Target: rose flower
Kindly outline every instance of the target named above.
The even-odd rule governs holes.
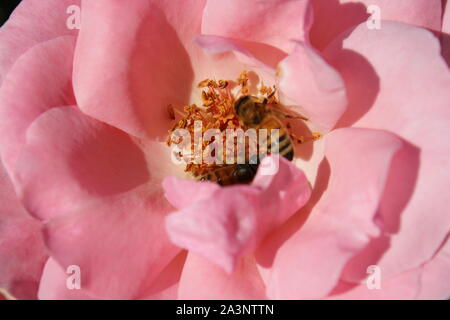
[[[450,182],[450,83],[449,60],[450,4],[440,0],[246,0],[24,0],[0,31],[0,287],[6,296],[21,299],[444,299],[450,296],[450,216],[447,205]],[[234,105],[244,95],[260,96],[305,119],[284,119],[285,130],[292,136],[293,160],[275,154],[262,159],[251,183],[226,186],[197,179],[201,172],[212,173],[209,167],[173,163],[170,129],[191,125],[194,119],[208,119],[204,125],[221,130],[242,126]],[[79,287],[70,287],[70,270],[79,271]],[[80,28],[71,28],[75,19],[81,19]],[[274,174],[264,174],[264,169],[275,167]],[[81,16],[72,15],[78,7]]]

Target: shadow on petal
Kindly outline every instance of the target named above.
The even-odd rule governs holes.
[[[376,219],[379,219],[383,229],[383,233],[379,237],[372,239],[364,249],[349,260],[343,272],[342,277],[344,281],[357,284],[367,276],[366,270],[368,266],[377,264],[386,251],[390,248],[391,242],[391,235],[400,232],[402,214],[404,209],[412,197],[415,187],[420,163],[420,149],[403,140],[403,148],[393,157],[386,184],[380,203]]]
[[[167,115],[166,107],[170,104],[182,106],[189,103],[194,75],[188,54],[176,32],[166,19],[164,13],[155,6],[151,6],[137,34],[136,45],[132,59],[130,82],[133,104],[136,108],[136,117],[150,136],[165,139],[167,133],[167,129],[171,127],[171,120]]]
[[[310,31],[311,43],[320,50],[323,50],[339,33],[344,31],[367,20],[369,16],[366,6],[361,3],[350,3],[340,4],[338,0],[316,0],[312,2],[314,14],[314,22]]]
[[[341,128],[348,127],[355,123],[369,111],[373,105],[378,95],[380,88],[380,80],[374,69],[366,58],[354,51],[345,49],[340,49],[340,52],[336,53],[339,57],[339,64],[334,64],[331,62],[342,75],[346,86],[348,102],[347,108],[337,124],[336,128]],[[345,69],[348,64],[352,66],[350,73]]]

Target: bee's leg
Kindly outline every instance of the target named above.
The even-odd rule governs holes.
[[[291,140],[296,142],[300,144],[304,143],[305,142],[305,138],[302,136],[299,137],[294,134],[295,133],[290,132],[289,134],[291,138]]]
[[[295,141],[300,144],[311,141],[316,141],[322,138],[323,135],[321,133],[317,132],[313,132],[312,135],[313,136],[306,137],[302,136],[298,137],[293,133],[289,133],[290,136],[293,141]]]
[[[304,137],[302,136],[298,137],[293,133],[292,132],[292,127],[290,123],[288,121],[286,124],[286,127],[288,130],[289,135],[292,141],[294,141],[300,144],[304,142]]]

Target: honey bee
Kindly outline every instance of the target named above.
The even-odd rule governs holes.
[[[302,120],[307,120],[306,118],[296,115],[297,116],[290,115],[278,109],[272,108],[268,104],[267,99],[262,100],[254,96],[247,95],[239,98],[235,104],[235,111],[239,118],[247,128],[252,128],[257,130],[261,129],[265,129],[269,130],[274,129],[279,129],[279,134],[278,141],[273,141],[267,140],[267,152],[270,153],[271,149],[278,143],[278,153],[290,161],[292,161],[294,157],[294,148],[292,140],[288,131],[284,124],[280,121],[279,116],[304,119]]]
[[[258,166],[257,164],[232,164],[228,165],[224,165],[210,172],[206,175],[200,178],[200,181],[208,181],[215,182],[222,186],[227,186],[237,184],[247,184],[251,182],[256,174]]]
[[[240,121],[248,128],[253,128],[259,133],[259,129],[267,129],[267,132],[272,129],[279,129],[278,141],[272,141],[267,138],[267,153],[270,153],[276,142],[278,145],[278,153],[290,161],[294,159],[294,146],[288,130],[277,115],[294,118],[307,119],[298,115],[293,116],[277,109],[270,108],[267,98],[262,100],[254,96],[246,95],[239,98],[235,103],[235,111]],[[206,181],[204,180],[215,182],[223,186],[235,184],[243,184],[250,183],[256,174],[261,158],[259,158],[255,164],[236,164],[224,165],[213,170],[199,180]]]

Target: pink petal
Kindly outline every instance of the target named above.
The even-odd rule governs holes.
[[[73,50],[75,45],[75,37],[64,36],[38,44],[28,51],[17,60],[14,66],[5,78],[0,89],[0,151],[6,167],[11,173],[17,159],[25,141],[25,133],[30,124],[40,115],[51,108],[75,103],[71,85]]]
[[[397,232],[400,217],[399,212],[408,200],[413,188],[417,170],[419,154],[418,149],[405,142],[403,148],[393,157],[385,188],[379,206],[379,210],[380,216],[383,220],[383,233],[380,237],[373,239],[365,249],[361,251],[349,260],[343,272],[341,277],[347,281],[353,283],[358,283],[367,276],[367,266],[376,264],[379,259],[389,247],[391,234]]]
[[[280,79],[279,86],[282,96],[281,95],[282,102],[286,105],[302,106],[295,110],[309,118],[312,125],[325,132],[331,130],[345,110],[347,103],[345,87],[344,83],[339,73],[335,70],[312,49],[305,45],[298,43],[296,48],[292,54],[282,61],[279,67]]]
[[[331,168],[331,175],[327,189],[319,201],[314,207],[304,225],[280,247],[266,277],[269,298],[286,299],[319,298],[328,294],[338,281],[340,273],[348,259],[365,246],[370,239],[379,235],[379,227],[375,219],[378,203],[381,197],[392,157],[402,145],[400,140],[394,136],[382,131],[359,129],[338,129],[325,136],[326,148],[325,153]],[[271,242],[263,244],[267,247],[261,247],[261,251],[270,250]],[[301,212],[303,216],[309,212]]]
[[[450,32],[450,5],[447,3],[445,7],[445,9],[443,15],[442,28],[442,32],[449,34]]]
[[[42,219],[48,219],[82,207],[88,202],[104,197],[129,191],[149,180],[149,175],[145,155],[138,145],[122,132],[85,116],[78,111],[76,106],[51,109],[34,121],[27,131],[27,141],[17,165],[15,172],[15,181],[27,208],[36,216]]]
[[[264,291],[264,285],[259,275],[254,259],[250,256],[242,259],[232,274],[226,273],[223,269],[207,260],[193,253],[189,253],[180,281],[179,290],[179,299],[188,299],[229,300],[227,299],[238,300],[248,299],[257,300],[266,299]]]
[[[304,174],[290,162],[283,158],[267,157],[263,161],[252,185],[238,185],[218,189],[213,183],[207,182],[203,183],[191,181],[189,187],[187,181],[167,180],[164,185],[167,198],[172,199],[183,190],[189,188],[198,192],[205,192],[211,196],[202,198],[198,197],[196,201],[185,207],[180,207],[178,211],[167,217],[166,222],[167,231],[172,242],[193,252],[197,253],[222,267],[229,273],[233,270],[241,256],[252,251],[266,234],[281,224],[306,203],[310,195],[310,189]],[[279,159],[279,166],[275,175],[265,175],[261,169],[276,165]],[[177,204],[185,204],[189,202],[184,199]]]
[[[144,300],[171,300],[178,299],[179,295],[178,296],[179,283],[182,271],[185,265],[186,257],[187,255],[185,251],[183,251],[174,258],[167,266],[157,277],[154,282],[150,286],[150,288],[146,290],[139,299]]]
[[[195,86],[201,81],[205,79],[220,79],[231,80],[231,85],[234,85],[236,80],[241,72],[245,70],[250,71],[249,76],[251,83],[255,85],[250,87],[252,95],[260,82],[270,86],[276,83],[275,71],[277,64],[287,55],[278,49],[264,44],[209,35],[200,35],[195,37],[195,42],[196,46],[190,49],[191,63],[195,74],[193,84]],[[191,97],[191,101],[195,103],[201,103],[201,94],[200,90],[196,88]]]
[[[46,226],[45,231],[46,244],[54,258],[65,268],[71,265],[79,265],[83,276],[83,288],[92,295],[108,299],[132,299],[142,297],[146,290],[155,280],[168,263],[176,256],[179,250],[169,243],[163,227],[164,214],[169,210],[164,203],[160,200],[158,195],[149,194],[146,187],[142,187],[119,196],[110,197],[81,209],[77,210],[74,214],[51,220]]]
[[[345,279],[352,282],[360,279],[367,265],[375,263],[381,267],[387,278],[418,267],[431,258],[442,244],[450,229],[450,216],[447,211],[448,197],[441,190],[449,189],[450,173],[448,158],[450,154],[450,146],[448,140],[443,138],[448,134],[450,91],[450,71],[441,57],[439,42],[431,33],[422,29],[393,22],[385,21],[381,30],[372,33],[363,25],[355,29],[343,44],[338,40],[327,50],[326,54],[343,76],[349,93],[349,107],[340,124],[387,130],[395,133],[406,140],[409,146],[393,170],[386,187],[386,191],[380,204],[380,215],[386,223],[388,247],[383,239],[375,239],[358,259],[358,264],[351,267],[351,276],[348,272]]]
[[[91,300],[94,298],[83,289],[83,273],[80,272],[80,279],[81,289],[69,289],[67,286],[67,280],[73,273],[66,273],[64,269],[53,259],[49,258],[45,266],[39,288],[39,300]]]
[[[450,268],[450,237],[446,241],[436,254],[431,261],[427,262],[423,267],[420,279],[421,283],[419,287],[419,292],[418,299],[449,299],[450,295],[450,279],[448,271]]]
[[[420,271],[416,270],[408,271],[400,274],[392,278],[387,279],[383,277],[383,273],[381,268],[381,282],[380,289],[369,289],[366,283],[363,283],[359,285],[351,284],[344,282],[339,283],[327,299],[336,300],[344,299],[345,300],[411,300],[417,298],[418,290],[418,285],[420,282]]]
[[[163,182],[163,187],[165,191],[166,189],[165,196],[166,198],[175,208],[180,209],[193,205],[199,201],[206,200],[212,197],[214,193],[221,189],[218,184],[208,183],[195,184],[195,188],[193,188],[193,181],[189,180],[184,180],[178,179],[174,177],[167,177]]]
[[[447,3],[445,7],[445,11],[443,17],[443,21],[441,37],[442,45],[443,46],[442,50],[443,55],[446,60],[448,65],[450,65],[450,5],[447,1]]]
[[[108,123],[136,136],[164,136],[171,125],[166,108],[168,104],[184,105],[189,102],[193,78],[193,70],[185,45],[190,44],[193,48],[192,36],[200,31],[200,24],[204,1],[191,0],[182,2],[137,0],[130,3],[116,0],[107,0],[91,1],[83,1],[83,19],[76,51],[74,70],[74,86],[78,104],[85,113],[104,122]]]
[[[193,92],[198,82],[207,78],[234,80],[244,70],[251,70],[252,66],[239,61],[232,52],[217,54],[203,51],[193,39],[199,33],[204,1],[183,1],[182,5],[171,1],[149,2],[145,0],[137,0],[131,5],[116,0],[110,1],[101,0],[96,2],[86,1],[83,5],[83,25],[77,44],[74,69],[74,86],[78,104],[83,112],[138,137],[165,137],[172,124],[167,114],[167,104],[182,106],[191,103],[199,103],[201,91]],[[268,50],[262,45],[251,43],[245,43],[245,48],[258,59],[273,65],[283,55],[278,49]],[[273,83],[273,76],[268,80],[267,84]]]
[[[76,35],[78,30],[71,30],[66,26],[66,22],[70,15],[66,13],[68,7],[72,5],[80,6],[80,0],[51,0],[47,1],[35,0],[25,0],[20,3],[7,22],[0,30],[0,85],[12,66],[19,57],[29,49],[42,42],[64,35]]]
[[[0,229],[1,233],[0,246],[0,288],[6,288],[14,296],[19,299],[35,299],[37,295],[38,284],[47,255],[44,245],[41,232],[41,224],[30,217],[16,197],[13,187],[0,161],[0,202],[2,205],[0,208]]]
[[[441,31],[441,23],[442,5],[440,0],[414,0],[413,4],[410,0],[342,0],[330,2],[329,0],[312,0],[314,12],[314,23],[311,30],[311,41],[314,46],[321,50],[323,49],[340,34],[350,28],[366,22],[372,14],[367,13],[368,6],[375,5],[380,8],[381,19],[383,20],[381,28],[383,28],[384,21],[390,20],[401,22],[432,29],[437,31]]]
[[[234,52],[238,59],[240,61],[244,64],[253,68],[262,69],[262,72],[266,72],[271,73],[272,77],[275,75],[275,69],[280,61],[286,57],[286,54],[272,47],[262,44],[240,40],[232,39],[218,36],[208,35],[200,35],[196,37],[197,44],[206,52],[216,54],[231,52]]]
[[[32,124],[27,132],[27,144],[18,163],[16,180],[26,205],[35,215],[48,221],[45,227],[45,242],[52,257],[65,269],[70,265],[79,265],[83,274],[84,287],[93,297],[126,299],[140,297],[161,271],[180,250],[170,244],[163,226],[165,214],[171,210],[160,189],[160,174],[165,175],[164,171],[152,162],[165,163],[163,156],[155,146],[150,151],[153,158],[148,161],[140,146],[123,132],[83,115],[74,106],[50,109]]]
[[[450,295],[450,281],[448,273],[450,266],[450,242],[448,239],[445,245],[441,248],[433,259],[419,268],[410,270],[390,278],[384,278],[383,269],[380,269],[381,273],[380,289],[374,289],[370,290],[365,283],[357,286],[351,286],[342,282],[335,290],[336,294],[330,296],[331,299],[393,299],[448,299]]]
[[[265,0],[261,1],[251,0],[247,1],[231,0],[226,1],[216,0],[208,0],[203,14],[202,31],[203,34],[220,36],[242,40],[263,43],[281,49],[287,53],[291,52],[295,45],[294,41],[304,41],[308,39],[308,35],[309,29],[312,23],[312,12],[310,7],[309,0],[294,1],[284,0]]]

